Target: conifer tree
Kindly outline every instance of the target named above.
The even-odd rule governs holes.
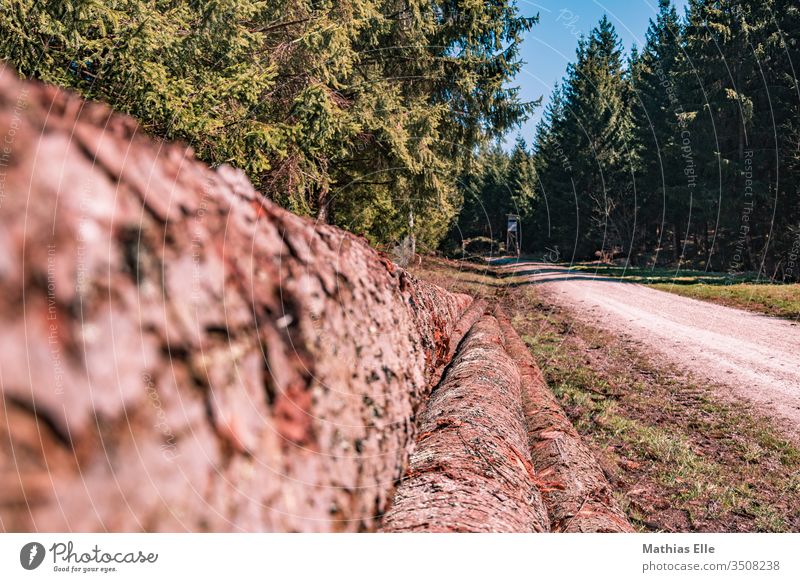
[[[71,88],[137,117],[146,129],[156,135],[190,141],[200,157],[214,164],[229,163],[244,169],[264,194],[295,211],[365,234],[378,243],[390,243],[404,236],[421,236],[428,245],[435,245],[451,224],[462,199],[455,180],[473,160],[477,148],[519,124],[531,109],[531,104],[522,103],[510,82],[521,66],[518,44],[537,19],[520,17],[515,0],[500,0],[487,3],[468,0],[290,0],[266,3],[256,0],[217,0],[210,3],[130,0],[96,1],[13,0],[0,14],[0,55],[24,75]]]
[[[552,222],[558,224],[554,230],[561,235],[554,241],[571,254],[586,256],[597,250],[624,245],[630,236],[624,217],[632,202],[633,193],[630,172],[631,122],[629,106],[626,98],[629,92],[625,76],[620,41],[610,21],[605,16],[587,38],[580,39],[574,64],[569,66],[563,89],[563,113],[549,121],[549,139],[558,147],[563,167],[566,163],[572,170],[568,189],[561,178],[557,186],[541,181],[548,200],[560,198],[553,206],[562,210],[570,206],[569,200],[573,199],[574,212],[567,213],[551,211]],[[560,171],[557,160],[550,175]],[[539,146],[536,159],[542,159],[542,152]]]
[[[677,119],[683,111],[677,92],[676,79],[678,62],[681,57],[681,24],[676,11],[670,0],[660,0],[658,13],[655,20],[651,20],[645,37],[646,41],[641,52],[632,55],[629,65],[632,85],[631,106],[636,147],[640,161],[636,174],[637,192],[639,201],[637,219],[640,240],[643,248],[653,247],[662,242],[666,223],[667,194],[680,186],[681,178],[680,158],[681,130]]]

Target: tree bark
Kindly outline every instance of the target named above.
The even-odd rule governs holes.
[[[316,216],[317,222],[324,224],[331,224],[330,208],[331,202],[329,194],[329,184],[325,184],[319,188],[317,195],[317,214]]]
[[[613,497],[612,490],[597,461],[569,420],[553,394],[547,386],[529,351],[502,311],[496,313],[502,331],[506,349],[520,370],[523,404],[527,426],[528,441],[542,496],[548,511],[551,531],[558,532],[630,532],[634,530]]]
[[[525,422],[521,405],[519,372],[514,362],[503,349],[500,330],[494,316],[482,316],[469,331],[442,382],[435,390],[421,417],[420,431],[407,473],[398,488],[394,503],[384,519],[382,530],[392,532],[450,532],[457,531],[480,532],[534,532],[547,531],[549,523],[540,495],[527,444]]]
[[[450,355],[450,335],[471,300],[415,279],[355,236],[290,214],[259,196],[242,173],[225,166],[214,171],[193,160],[187,148],[145,140],[132,120],[53,88],[19,81],[6,70],[0,74],[0,135],[14,135],[0,210],[0,433],[0,525],[11,531],[371,531],[388,505],[414,443],[416,415]]]
[[[680,228],[677,221],[673,223],[674,235],[674,246],[675,244],[674,252],[674,256],[676,261],[680,260],[682,256],[683,249],[682,248],[682,238],[680,232]]]

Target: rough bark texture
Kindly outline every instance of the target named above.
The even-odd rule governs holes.
[[[136,530],[353,531],[374,529],[405,469],[415,434],[415,415],[448,357],[450,331],[471,300],[414,279],[352,235],[296,217],[259,197],[242,174],[226,166],[214,171],[194,161],[188,149],[143,139],[132,121],[56,89],[21,82],[4,71],[0,81],[0,207],[0,483],[0,530]],[[514,441],[522,464],[529,463],[520,443]]]
[[[0,510],[0,530],[144,531],[371,531],[383,521],[384,531],[631,531],[601,471],[543,381],[529,353],[503,315],[486,315],[487,304],[419,281],[350,234],[294,216],[260,197],[241,173],[224,166],[214,171],[194,160],[189,149],[143,138],[132,120],[53,88],[22,82],[5,72],[0,73]]]
[[[433,393],[420,419],[420,431],[407,474],[398,488],[393,505],[384,518],[383,530],[391,532],[406,531],[534,532],[548,530],[548,518],[538,490],[528,447],[520,391],[520,375],[514,362],[505,352],[500,330],[494,316],[483,316],[471,329],[463,341],[442,382]]]
[[[555,532],[632,532],[632,527],[612,496],[612,489],[594,456],[582,440],[544,380],[529,351],[502,311],[495,312],[502,330],[506,350],[516,363],[521,375],[522,399],[527,425],[528,441],[541,492],[549,514],[551,530]]]
[[[450,338],[450,343],[449,352],[446,359],[448,363],[453,359],[463,339],[472,327],[476,323],[485,315],[488,308],[487,302],[482,299],[475,299],[461,317],[455,326]]]

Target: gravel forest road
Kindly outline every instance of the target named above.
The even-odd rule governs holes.
[[[548,263],[519,262],[495,266],[502,277],[513,277],[514,283],[535,285],[552,302],[571,311],[581,321],[598,326],[628,339],[662,365],[729,389],[732,395],[751,401],[763,412],[777,419],[793,433],[798,434],[800,425],[800,324],[684,297],[637,284],[581,272]]]

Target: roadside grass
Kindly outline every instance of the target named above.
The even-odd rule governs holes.
[[[579,263],[568,267],[572,270],[604,277],[614,277],[627,281],[649,285],[660,290],[688,297],[773,316],[791,319],[800,319],[800,284],[763,283],[758,280],[757,275],[752,273],[734,274],[707,272],[689,269],[645,268],[622,267],[592,263]]]
[[[425,260],[415,274],[449,289],[468,293],[501,303],[512,318],[512,323],[540,365],[550,386],[579,432],[594,450],[602,468],[616,490],[615,495],[634,525],[642,531],[800,531],[800,450],[773,427],[769,419],[748,410],[747,403],[727,399],[711,386],[697,385],[689,379],[655,367],[640,349],[602,330],[579,323],[569,313],[548,302],[535,286],[508,286],[489,271],[484,272],[449,261]]]
[[[753,273],[742,273],[732,274],[717,272],[711,272],[685,268],[647,267],[628,267],[588,262],[580,262],[569,265],[570,270],[582,272],[599,276],[619,278],[632,282],[647,284],[667,283],[677,285],[691,285],[701,283],[712,285],[727,285],[757,281],[757,275]]]
[[[445,259],[433,259],[424,257],[421,264],[410,270],[414,275],[454,292],[466,293],[477,297],[486,298],[492,296],[495,290],[504,286],[494,275],[489,267],[476,264]]]
[[[756,312],[789,319],[800,319],[800,284],[754,284],[750,283],[726,285],[711,285],[705,284],[683,285],[663,284],[652,284],[654,288],[684,296]]]
[[[524,289],[527,301],[517,301],[513,323],[538,361],[549,384],[580,433],[594,446],[604,471],[617,488],[621,504],[634,524],[642,530],[681,531],[797,531],[800,527],[800,451],[771,426],[769,420],[747,412],[741,403],[725,402],[710,389],[698,386],[653,367],[645,357],[605,332],[577,323],[565,312],[541,302],[533,289]]]

